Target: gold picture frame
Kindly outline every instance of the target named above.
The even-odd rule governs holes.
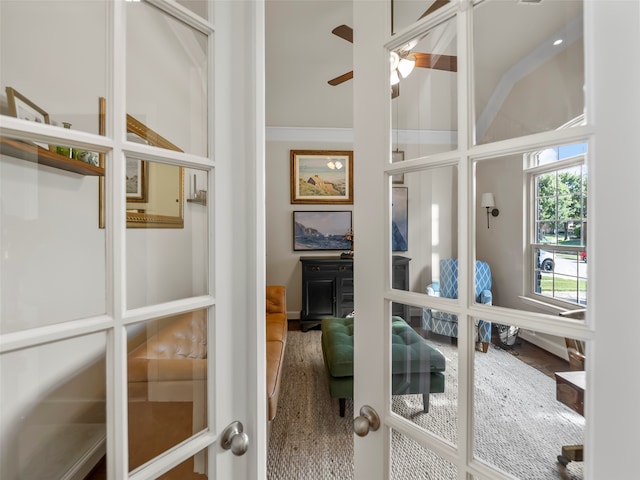
[[[50,122],[49,114],[30,100],[13,88],[11,87],[6,87],[8,106],[10,115],[23,120],[33,121],[39,123],[49,124]]]
[[[19,119],[36,122],[37,123],[50,124],[50,118],[49,114],[37,105],[12,87],[6,87],[7,101],[9,114],[14,117]],[[33,142],[37,145],[45,149],[49,149],[49,145],[37,142]]]
[[[321,150],[290,150],[290,191],[292,204],[353,204],[353,151]]]
[[[176,166],[131,159],[132,162],[141,162],[140,171],[144,171],[144,180],[140,179],[146,183],[145,199],[127,199],[126,223],[128,228],[184,228],[184,168]],[[153,146],[181,152],[181,149],[132,116],[127,113],[126,122],[128,134],[133,134],[144,143]],[[175,212],[171,211],[158,211],[147,208],[155,197],[164,193],[176,197],[175,204],[177,204]],[[100,178],[99,214],[100,229],[105,227],[105,193],[104,177]],[[106,132],[106,100],[101,96],[99,107],[99,133],[104,136]],[[149,183],[153,177],[157,180],[151,185],[169,185],[171,191],[158,194]],[[104,168],[105,164],[104,154],[100,154],[100,166]],[[173,204],[173,200],[164,203]],[[164,181],[157,181],[160,176]]]
[[[126,170],[126,194],[128,203],[146,203],[148,200],[148,162],[140,160],[131,159],[127,159]]]

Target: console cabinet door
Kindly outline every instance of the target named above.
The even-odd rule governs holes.
[[[302,294],[301,329],[305,331],[320,324],[321,320],[328,317],[345,317],[353,311],[353,261],[349,259],[344,259],[337,257],[301,257],[302,267]]]
[[[347,266],[343,266],[344,270],[338,277],[338,292],[336,309],[337,311],[337,316],[342,317],[346,317],[354,311],[354,288],[352,263]]]
[[[305,304],[303,308],[305,320],[310,319],[316,319],[328,316],[335,316],[336,280],[334,275],[326,276],[325,274],[324,278],[309,278],[304,284],[304,296],[306,300]]]

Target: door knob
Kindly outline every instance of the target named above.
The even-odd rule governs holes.
[[[367,435],[370,430],[377,431],[380,425],[380,419],[376,411],[372,407],[365,405],[360,408],[360,415],[354,419],[353,426],[354,432],[359,436],[363,437]]]
[[[237,456],[241,456],[247,451],[249,443],[248,435],[243,430],[243,426],[241,422],[235,421],[225,428],[221,437],[221,446],[227,450],[231,449],[232,453]]]

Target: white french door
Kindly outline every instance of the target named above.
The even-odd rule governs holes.
[[[186,478],[260,478],[265,476],[266,420],[264,357],[264,240],[263,139],[264,2],[176,1],[172,0],[75,2],[44,0],[0,3],[1,34],[0,199],[1,205],[0,397],[1,477],[7,479],[84,478],[95,465],[104,464],[109,479]],[[223,430],[238,420],[250,444],[245,454],[224,448]]]
[[[355,373],[354,416],[364,404],[372,407],[380,414],[381,428],[355,440],[355,479],[404,478],[397,467],[408,464],[411,478],[471,479],[536,478],[534,473],[517,469],[517,461],[502,463],[483,449],[484,411],[500,406],[481,406],[485,362],[498,352],[493,344],[485,354],[477,343],[482,322],[520,327],[522,337],[563,356],[563,338],[583,339],[588,346],[584,419],[573,417],[585,446],[585,461],[574,465],[579,479],[632,478],[633,466],[615,459],[634,454],[627,446],[640,419],[634,406],[620,399],[637,394],[637,382],[614,382],[612,373],[632,359],[625,348],[635,348],[627,336],[639,334],[637,322],[627,321],[635,310],[632,290],[639,262],[617,247],[611,213],[625,203],[623,191],[633,192],[639,166],[627,156],[638,149],[632,138],[640,123],[637,106],[640,71],[637,62],[629,62],[623,79],[612,62],[611,51],[636,48],[640,34],[639,2],[609,1],[559,2],[452,1],[419,20],[421,12],[435,2],[396,2],[392,20],[390,2],[354,1],[354,82],[355,178],[354,231],[357,238],[354,266],[355,306]],[[553,294],[560,292],[562,272],[541,273],[530,250],[532,192],[525,173],[524,159],[576,145],[587,145],[589,270],[576,270],[588,298],[586,322],[559,320],[557,306],[585,306],[567,294],[559,302],[539,301],[545,278],[552,278]],[[444,394],[433,393],[429,413],[403,408],[392,392],[391,302],[409,306],[414,327],[424,330],[423,312],[445,311],[457,316],[457,345],[440,344],[450,372]],[[391,254],[395,254],[393,225],[395,202],[394,187],[408,189],[408,247],[403,254],[411,258],[410,288],[407,293],[392,289]],[[407,50],[457,56],[457,69],[444,72],[416,67],[411,75],[400,80],[400,96],[390,100],[389,51],[407,54]],[[458,299],[430,296],[426,289],[444,278],[442,259],[455,258],[458,262]],[[474,293],[476,260],[488,260],[493,276],[493,306],[482,305]],[[441,415],[439,395],[454,399],[449,431],[419,419]],[[494,217],[480,204],[483,192],[494,194],[500,216]],[[559,475],[556,452],[548,457],[549,475]],[[635,221],[621,230],[635,239],[639,229]],[[404,151],[404,162],[391,164],[391,151]],[[513,445],[508,427],[491,441],[503,436]],[[532,417],[533,409],[519,412],[522,419]],[[612,339],[611,328],[627,332]],[[634,263],[623,272],[612,266]],[[551,44],[560,34],[565,43]],[[390,36],[390,22],[395,21],[394,36]],[[411,83],[422,74],[422,85]],[[531,449],[513,455],[533,455]],[[515,378],[512,389],[522,388]],[[573,122],[584,114],[584,122]]]

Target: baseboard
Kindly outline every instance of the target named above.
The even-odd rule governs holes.
[[[296,311],[287,311],[287,319],[290,320],[299,320],[300,318],[300,311],[298,310]]]
[[[568,361],[568,357],[566,347],[564,343],[564,339],[562,339],[563,343],[559,343],[547,337],[546,335],[526,330],[521,329],[518,334],[519,337],[555,355]]]
[[[102,436],[93,443],[64,475],[60,480],[83,480],[106,454],[106,436]]]

